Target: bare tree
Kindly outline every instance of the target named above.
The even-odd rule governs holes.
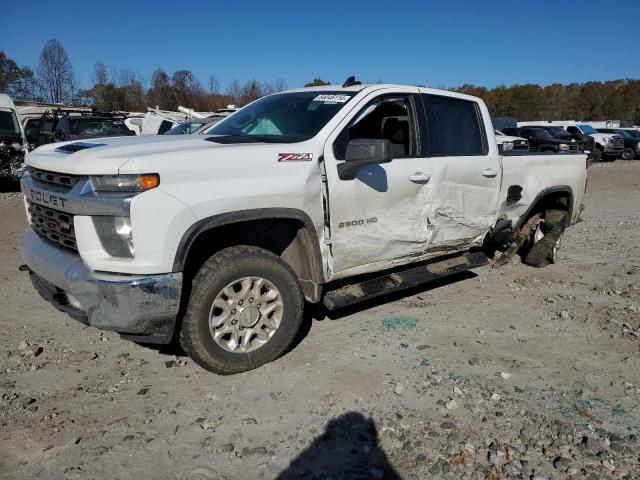
[[[236,105],[239,105],[243,95],[243,91],[237,79],[235,79],[230,83],[225,92],[226,95],[231,98],[232,102]]]
[[[94,64],[93,78],[95,84],[99,84],[103,85],[108,83],[108,78],[107,67],[100,60]]]
[[[220,82],[218,78],[214,75],[210,75],[209,78],[209,93],[211,94],[218,95],[220,92]]]
[[[47,42],[40,55],[38,70],[38,79],[43,92],[43,96],[53,103],[62,103],[70,100],[74,92],[75,84],[72,66],[66,51],[58,40],[52,39]]]

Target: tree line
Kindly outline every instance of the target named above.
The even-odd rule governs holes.
[[[24,100],[35,100],[78,105],[91,105],[105,111],[146,111],[147,107],[158,107],[165,110],[175,110],[180,105],[200,111],[213,111],[231,104],[242,106],[262,96],[287,89],[287,83],[282,77],[272,82],[263,82],[253,79],[242,84],[235,79],[223,89],[217,77],[210,74],[206,87],[190,70],[179,70],[170,74],[161,68],[154,71],[148,80],[140,72],[129,69],[115,69],[110,72],[100,60],[93,67],[92,87],[85,89],[80,88],[67,53],[59,41],[52,39],[43,48],[35,71],[27,66],[20,66],[0,50],[0,92],[5,92],[14,98]],[[593,120],[620,119],[640,123],[640,80],[621,79],[611,81],[548,85],[544,87],[534,84],[499,86],[492,89],[466,84],[451,90],[477,96],[484,100],[492,116],[508,116],[524,120],[558,120],[562,119]],[[319,86],[330,84],[317,76],[304,86]]]

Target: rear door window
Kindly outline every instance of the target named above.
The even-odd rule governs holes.
[[[488,151],[486,133],[478,105],[476,102],[455,98],[427,94],[423,94],[423,100],[425,105],[429,135],[430,150],[431,156],[475,156],[486,155]]]

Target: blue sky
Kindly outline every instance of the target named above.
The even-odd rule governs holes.
[[[21,65],[36,67],[41,49],[49,38],[58,38],[66,49],[82,86],[90,86],[92,66],[99,59],[110,68],[132,68],[148,77],[160,65],[168,72],[189,68],[206,85],[210,74],[216,75],[224,88],[235,77],[242,83],[251,78],[270,81],[282,76],[290,87],[298,87],[317,76],[338,83],[353,73],[361,80],[449,87],[469,83],[490,87],[502,84],[530,83],[551,84],[640,77],[640,0],[492,1],[484,0],[387,2],[359,1],[284,2],[243,0],[234,2],[158,0],[46,1],[4,1],[0,16],[0,49]]]

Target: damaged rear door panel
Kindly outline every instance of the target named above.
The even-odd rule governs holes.
[[[426,115],[428,133],[422,136],[434,165],[434,192],[431,222],[434,228],[429,247],[430,251],[444,252],[464,249],[481,244],[486,233],[495,223],[497,216],[502,170],[498,153],[494,145],[489,143],[480,105],[476,102],[458,98],[427,94],[422,94]]]

